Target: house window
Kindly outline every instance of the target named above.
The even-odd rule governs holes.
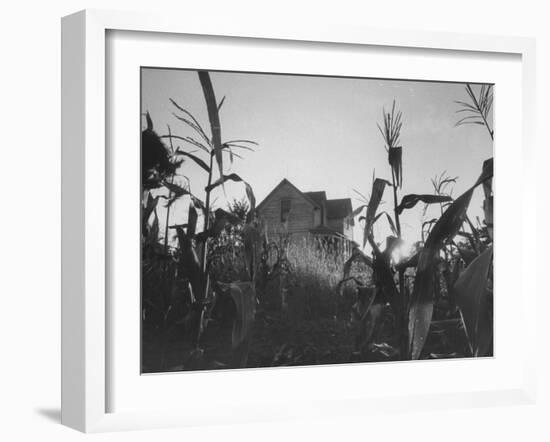
[[[281,202],[281,222],[287,222],[288,220],[289,215],[291,207],[291,200],[289,199],[282,199]]]

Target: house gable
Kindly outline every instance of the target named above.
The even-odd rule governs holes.
[[[353,239],[353,223],[351,198],[327,200],[325,191],[302,192],[285,178],[271,191],[257,207],[257,214],[264,222],[268,233],[312,234],[326,236],[339,236]]]
[[[256,206],[256,210],[262,210],[262,206],[264,206],[273,196],[277,194],[281,187],[287,186],[291,188],[309,202],[313,206],[311,207],[320,208],[316,201],[311,198],[306,194],[302,192],[294,185],[288,180],[285,178]]]
[[[257,214],[264,222],[269,233],[307,233],[311,228],[315,227],[315,222],[319,215],[321,208],[313,199],[303,193],[287,179],[283,179],[267,196],[257,207]],[[286,201],[290,208],[286,222],[282,222],[281,217],[282,200]]]

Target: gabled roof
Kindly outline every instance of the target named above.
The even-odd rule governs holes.
[[[285,177],[260,203],[256,206],[256,210],[260,210],[262,205],[264,205],[267,200],[274,194],[277,189],[283,185],[289,185],[297,192],[307,200],[313,207],[321,209],[323,207],[309,196],[301,191],[294,185],[288,180]]]
[[[326,201],[327,213],[327,219],[339,219],[344,218],[350,215],[353,212],[351,200],[350,198],[345,198],[343,199],[331,199]]]
[[[327,200],[325,191],[315,191],[313,192],[304,192],[304,195],[306,195],[312,199],[320,206],[322,206]]]
[[[327,200],[325,191],[302,192],[288,180],[285,178],[256,206],[256,210],[260,210],[267,200],[275,193],[277,189],[283,185],[290,185],[296,192],[302,196],[314,207],[323,210],[326,206],[327,215],[327,219],[342,219],[348,216],[350,216],[353,210],[351,200],[350,198],[338,199],[331,199]]]

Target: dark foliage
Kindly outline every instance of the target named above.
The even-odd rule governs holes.
[[[170,161],[170,155],[168,150],[158,135],[153,129],[153,124],[151,118],[147,112],[147,128],[142,131],[141,142],[141,167],[142,185],[144,189],[150,189],[160,187],[164,179],[174,173],[177,166]]]

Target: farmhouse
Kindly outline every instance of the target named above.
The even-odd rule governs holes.
[[[269,236],[283,234],[291,235],[293,239],[300,239],[312,236],[325,241],[330,244],[340,244],[349,252],[353,242],[353,221],[351,199],[327,199],[325,191],[303,192],[285,178],[279,183],[257,207],[257,214],[264,224]]]

